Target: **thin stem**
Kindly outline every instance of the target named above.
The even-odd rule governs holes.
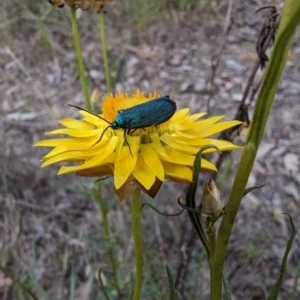
[[[104,233],[106,253],[108,255],[113,271],[113,275],[114,285],[116,288],[119,298],[120,300],[121,298],[121,293],[118,282],[117,271],[117,264],[113,254],[113,250],[111,240],[110,233],[107,216],[107,206],[102,197],[102,184],[98,180],[97,185],[97,190],[95,194],[95,197],[99,206],[102,218]]]
[[[133,300],[139,300],[141,292],[142,287],[143,275],[143,266],[142,243],[142,234],[140,218],[141,212],[140,213],[141,201],[141,192],[138,188],[133,192],[131,208],[132,218],[132,232],[134,243],[135,262],[136,268],[136,275],[134,291]]]
[[[214,226],[215,225],[209,225],[213,227],[209,227],[208,230],[207,234],[208,238],[209,244],[210,255],[213,255],[215,250],[216,244],[216,232]]]
[[[89,93],[87,80],[86,80],[84,64],[83,59],[81,46],[80,42],[78,24],[76,16],[76,10],[75,6],[71,6],[71,17],[72,23],[73,37],[76,55],[79,74],[82,87],[85,99],[85,105],[87,110],[91,110],[90,98]]]
[[[102,8],[99,13],[99,20],[100,34],[102,53],[105,71],[105,78],[107,90],[108,93],[112,92],[111,91],[111,81],[109,65],[108,61],[107,50],[106,40],[105,29],[104,12]]]
[[[219,275],[219,271],[212,262],[211,264],[210,262],[210,289],[211,295],[210,295],[212,300],[221,300],[222,298],[222,276],[220,282]],[[222,272],[221,273],[222,275]]]

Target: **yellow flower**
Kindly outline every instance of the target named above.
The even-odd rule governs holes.
[[[214,145],[221,151],[233,150],[241,148],[227,141],[209,138],[210,136],[242,123],[238,121],[219,121],[225,116],[217,116],[202,120],[198,120],[207,114],[205,112],[190,114],[189,108],[179,110],[167,121],[156,126],[138,129],[126,135],[127,143],[124,139],[124,129],[119,128],[115,130],[110,127],[99,141],[100,137],[109,124],[95,115],[83,110],[78,112],[85,118],[81,120],[71,119],[64,119],[59,122],[66,127],[46,133],[50,135],[62,134],[70,136],[65,138],[43,140],[38,142],[34,146],[54,148],[47,155],[42,158],[42,167],[59,162],[81,162],[74,165],[61,167],[58,174],[63,174],[74,172],[80,176],[101,176],[114,175],[114,185],[121,200],[129,196],[137,186],[152,197],[156,195],[163,181],[168,179],[180,183],[190,183],[192,179],[192,168],[195,156],[201,147],[208,144]],[[125,94],[110,95],[103,100],[102,117],[110,122],[114,121],[119,111],[144,103],[159,97],[156,93],[145,96],[137,90],[132,96]],[[201,171],[216,171],[215,165],[202,158],[201,165]],[[217,151],[212,148],[203,152],[207,153]]]
[[[65,3],[69,5],[70,6],[74,6],[83,10],[87,10],[91,8],[95,9],[96,11],[100,11],[104,6],[106,2],[112,2],[115,0],[49,0],[53,7],[63,7]]]

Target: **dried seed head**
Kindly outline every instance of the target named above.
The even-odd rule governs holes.
[[[266,6],[257,10],[257,12],[262,10],[265,9],[269,9],[269,13],[267,17],[264,21],[264,23],[259,35],[256,45],[256,50],[258,57],[259,55],[261,68],[262,69],[264,68],[266,63],[269,59],[267,55],[265,54],[266,48],[265,43],[270,33],[272,32],[272,36],[271,38],[273,42],[274,42],[276,30],[272,30],[275,28],[279,14],[275,6]]]
[[[201,215],[207,218],[209,218],[213,220],[217,218],[222,212],[222,206],[220,198],[220,193],[213,179],[211,178],[205,185],[204,187],[201,204],[202,204],[201,213]]]

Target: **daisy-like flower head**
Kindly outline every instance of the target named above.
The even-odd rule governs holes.
[[[105,3],[109,2],[113,2],[115,0],[49,0],[50,4],[52,4],[53,7],[63,7],[65,3],[69,5],[70,6],[74,6],[83,10],[87,10],[91,8],[96,9],[94,10],[99,11],[104,7]]]
[[[220,121],[225,116],[217,116],[201,120],[206,114],[205,112],[190,114],[189,108],[177,110],[170,119],[161,124],[135,130],[124,134],[125,129],[119,128],[115,129],[107,128],[109,124],[98,116],[83,110],[78,111],[83,116],[83,120],[69,119],[64,119],[59,122],[65,127],[46,133],[50,135],[64,134],[69,137],[63,138],[43,140],[36,143],[35,146],[54,148],[42,158],[42,167],[59,162],[75,161],[75,165],[67,165],[60,168],[58,174],[64,174],[74,172],[80,176],[102,176],[113,175],[115,188],[121,201],[127,198],[137,186],[153,198],[160,188],[162,182],[168,179],[180,183],[188,183],[192,181],[193,164],[196,153],[205,145],[214,145],[221,151],[235,150],[241,148],[229,142],[208,137],[239,124],[239,121]],[[146,97],[137,90],[132,96],[125,94],[109,95],[103,102],[102,113],[101,117],[110,122],[114,122],[120,111],[124,110],[160,97],[155,92]],[[201,159],[201,171],[216,171],[216,167],[205,159]],[[209,148],[204,153],[216,152],[215,148]]]

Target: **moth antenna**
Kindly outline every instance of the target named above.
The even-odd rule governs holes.
[[[100,137],[97,141],[93,146],[94,146],[99,142],[100,142],[104,134],[108,129],[109,128],[111,128],[111,126],[109,126],[105,128],[102,133]]]
[[[82,110],[91,114],[103,120],[109,124],[111,125],[111,123],[102,117],[97,114],[87,110],[78,106],[70,104],[67,104],[70,106],[79,109],[77,110]]]

